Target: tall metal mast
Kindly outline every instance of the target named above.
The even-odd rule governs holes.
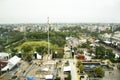
[[[49,22],[49,17],[47,18],[48,22],[47,20],[48,26],[48,54],[50,54],[50,47],[49,36],[49,25],[50,27]]]

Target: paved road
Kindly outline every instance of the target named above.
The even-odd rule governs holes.
[[[115,65],[114,70],[110,71],[105,71],[105,78],[104,76],[103,80],[120,80],[120,70],[117,69],[117,65]]]
[[[71,74],[72,80],[78,80],[77,73],[76,72],[76,68],[74,64],[73,63],[74,61],[73,60],[69,60],[69,61],[71,68]]]

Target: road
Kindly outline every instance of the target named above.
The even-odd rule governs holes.
[[[73,60],[69,60],[69,63],[71,67],[71,76],[72,80],[78,80],[77,73],[76,72],[76,68],[74,64],[73,63],[74,61]]]
[[[114,68],[114,70],[110,71],[105,71],[105,78],[104,76],[103,80],[120,80],[120,70],[117,69],[117,65],[115,65]]]

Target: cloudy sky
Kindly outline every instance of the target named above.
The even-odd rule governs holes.
[[[120,21],[120,0],[0,0],[0,23],[46,23],[47,21],[47,16],[48,18],[49,16],[51,24],[53,22],[59,23],[60,22],[68,23],[71,22],[73,23],[86,22],[96,22],[105,23],[112,22],[119,23]]]

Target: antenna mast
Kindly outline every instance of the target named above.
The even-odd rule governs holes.
[[[48,54],[50,54],[50,47],[49,36],[49,25],[50,27],[49,22],[49,17],[47,18],[48,28]]]

